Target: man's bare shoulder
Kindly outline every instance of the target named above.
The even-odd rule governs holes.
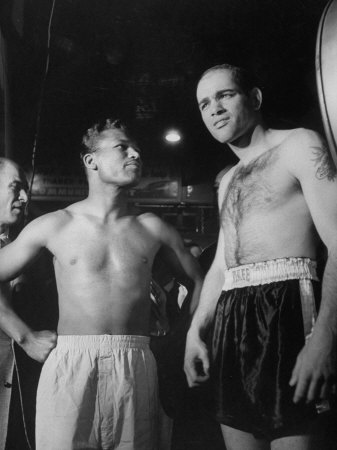
[[[310,129],[302,128],[298,128],[290,130],[271,130],[274,133],[273,140],[276,144],[274,148],[277,152],[279,160],[283,162],[288,169],[292,172],[292,168],[295,168],[297,165],[309,160],[315,159],[316,153],[327,155],[328,151],[325,141],[320,135],[320,134]]]
[[[77,214],[86,214],[89,212],[88,211],[92,210],[92,205],[85,199],[80,201],[73,203],[69,205],[65,208],[61,210],[58,211],[60,212],[64,212],[69,218]]]
[[[303,128],[293,130],[282,143],[282,150],[280,154],[289,172],[299,178],[305,176],[314,176],[317,180],[337,181],[337,171],[328,147],[326,142],[320,134],[312,130]]]
[[[28,224],[24,229],[25,234],[29,233],[41,234],[41,236],[48,236],[54,234],[58,231],[71,220],[71,214],[65,209],[48,213],[38,217]]]
[[[238,163],[234,165],[222,176],[219,187],[219,189],[221,185],[228,184],[230,180],[238,165]]]
[[[282,135],[283,139],[281,139],[279,145],[282,150],[286,154],[287,152],[294,155],[304,152],[308,153],[310,149],[316,146],[325,146],[324,140],[320,134],[315,131],[309,129],[303,128],[297,128],[292,130],[282,130],[286,132]]]
[[[164,225],[164,221],[159,217],[153,213],[149,212],[146,212],[136,216],[137,221],[143,226],[152,230],[158,230]]]
[[[237,163],[236,165],[232,166],[223,176],[220,181],[218,192],[218,204],[221,209],[221,207],[222,203],[229,184],[231,179],[238,165]]]
[[[51,225],[59,226],[66,223],[70,221],[72,215],[70,211],[69,210],[65,208],[66,209],[62,209],[51,212],[43,215],[32,221],[42,226],[42,225],[46,225],[53,226]]]
[[[159,241],[165,241],[169,238],[175,238],[178,233],[177,232],[174,227],[156,215],[152,213],[145,213],[138,216],[139,223],[150,233],[153,237]]]
[[[41,247],[47,247],[51,239],[61,231],[64,226],[71,220],[66,210],[60,210],[48,213],[38,217],[33,220],[26,225],[15,240],[15,245],[20,245],[25,243],[30,245],[32,244]]]
[[[290,130],[288,134],[287,135],[285,143],[292,144],[300,146],[304,146],[323,141],[321,135],[317,132],[313,130],[305,128],[295,128],[297,129]]]

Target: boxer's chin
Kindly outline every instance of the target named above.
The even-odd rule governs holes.
[[[141,176],[142,175],[138,174],[133,177],[131,177],[127,185],[129,187],[134,187],[138,185],[140,181],[141,177]]]

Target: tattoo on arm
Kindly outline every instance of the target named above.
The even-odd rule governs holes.
[[[317,167],[316,173],[316,177],[321,180],[326,178],[329,181],[334,181],[336,178],[337,170],[333,162],[330,154],[326,146],[319,147],[317,146],[312,146],[314,158],[312,159]]]

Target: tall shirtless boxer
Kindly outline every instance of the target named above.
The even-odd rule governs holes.
[[[198,385],[209,378],[214,389],[214,412],[221,425],[227,450],[274,449],[313,449],[317,409],[333,390],[336,374],[337,303],[337,185],[336,173],[325,144],[315,132],[305,129],[281,130],[270,129],[265,126],[260,111],[262,100],[261,91],[244,70],[228,65],[212,67],[202,75],[197,88],[197,99],[203,121],[214,138],[227,145],[239,157],[239,162],[222,179],[219,191],[220,227],[217,250],[213,263],[205,279],[199,305],[188,333],[185,360],[185,369],[190,386]],[[316,250],[320,237],[327,247],[329,254],[323,278],[321,304],[317,318],[315,301],[321,292],[316,272]],[[208,330],[211,336],[210,345],[206,345]]]
[[[195,260],[185,248],[182,240],[174,229],[152,214],[131,215],[128,211],[126,190],[138,182],[141,174],[140,151],[120,122],[107,120],[90,128],[83,139],[84,147],[82,158],[89,185],[88,197],[64,209],[41,216],[26,226],[15,241],[0,251],[0,281],[12,279],[45,247],[53,254],[59,301],[58,339],[56,348],[52,350],[43,366],[37,397],[36,436],[37,450],[100,449],[150,450],[158,448],[157,435],[158,406],[156,365],[149,347],[150,284],[152,263],[160,246],[167,246],[174,251],[186,272],[194,281],[194,295],[198,297],[201,285],[201,275]],[[22,344],[31,340],[31,330],[22,330],[13,324],[10,329],[13,338]]]

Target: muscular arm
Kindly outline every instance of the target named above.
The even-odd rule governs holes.
[[[41,221],[29,225],[22,231],[17,240],[10,244],[0,250],[0,327],[5,333],[22,347],[30,357],[42,363],[47,357],[49,353],[56,344],[56,332],[46,331],[35,332],[24,322],[20,318],[13,309],[11,302],[11,292],[9,283],[5,281],[15,278],[32,259],[37,255],[44,244],[44,227],[39,226]]]
[[[45,217],[36,219],[25,227],[14,241],[1,249],[0,252],[0,281],[9,281],[17,277],[24,269],[39,253],[46,245],[49,233],[48,230],[48,225],[51,225],[51,221],[46,220]]]
[[[197,261],[185,247],[182,239],[175,229],[169,225],[162,222],[160,235],[162,244],[172,250],[175,254],[185,274],[192,280],[194,285],[190,307],[190,312],[192,315],[198,305],[203,279],[202,271]]]
[[[314,133],[308,132],[303,134],[297,143],[297,149],[289,160],[290,171],[300,182],[304,197],[309,208],[313,221],[318,233],[328,250],[328,258],[323,277],[322,296],[318,317],[311,337],[299,355],[289,384],[296,386],[294,397],[295,402],[305,399],[307,401],[326,397],[330,391],[331,383],[336,376],[337,324],[337,189],[337,173],[324,142]]]
[[[225,259],[224,256],[224,238],[222,229],[220,229],[215,257],[213,262],[205,278],[201,293],[199,304],[192,321],[187,337],[184,368],[187,378],[190,387],[196,386],[208,379],[209,373],[209,360],[207,348],[203,340],[206,332],[212,321],[218,299],[221,293],[224,282]],[[221,208],[224,196],[229,177],[224,176],[219,187],[219,211]]]
[[[24,341],[26,335],[31,334],[31,329],[16,315],[12,309],[11,304],[11,289],[9,283],[0,283],[0,328],[10,337],[15,341],[20,344]]]
[[[11,291],[9,283],[0,283],[0,328],[12,339],[32,358],[39,362],[44,362],[50,352],[56,345],[57,337],[55,332],[46,330],[42,331],[33,331],[14,311],[11,305]]]
[[[206,332],[213,318],[217,302],[221,292],[224,281],[224,272],[225,266],[223,253],[224,249],[223,234],[220,230],[215,258],[206,276],[202,289],[199,304],[192,321],[187,337],[185,356],[185,362],[184,367],[188,382],[191,387],[195,386],[204,381],[208,378],[209,363],[208,352],[205,344],[203,340]]]

